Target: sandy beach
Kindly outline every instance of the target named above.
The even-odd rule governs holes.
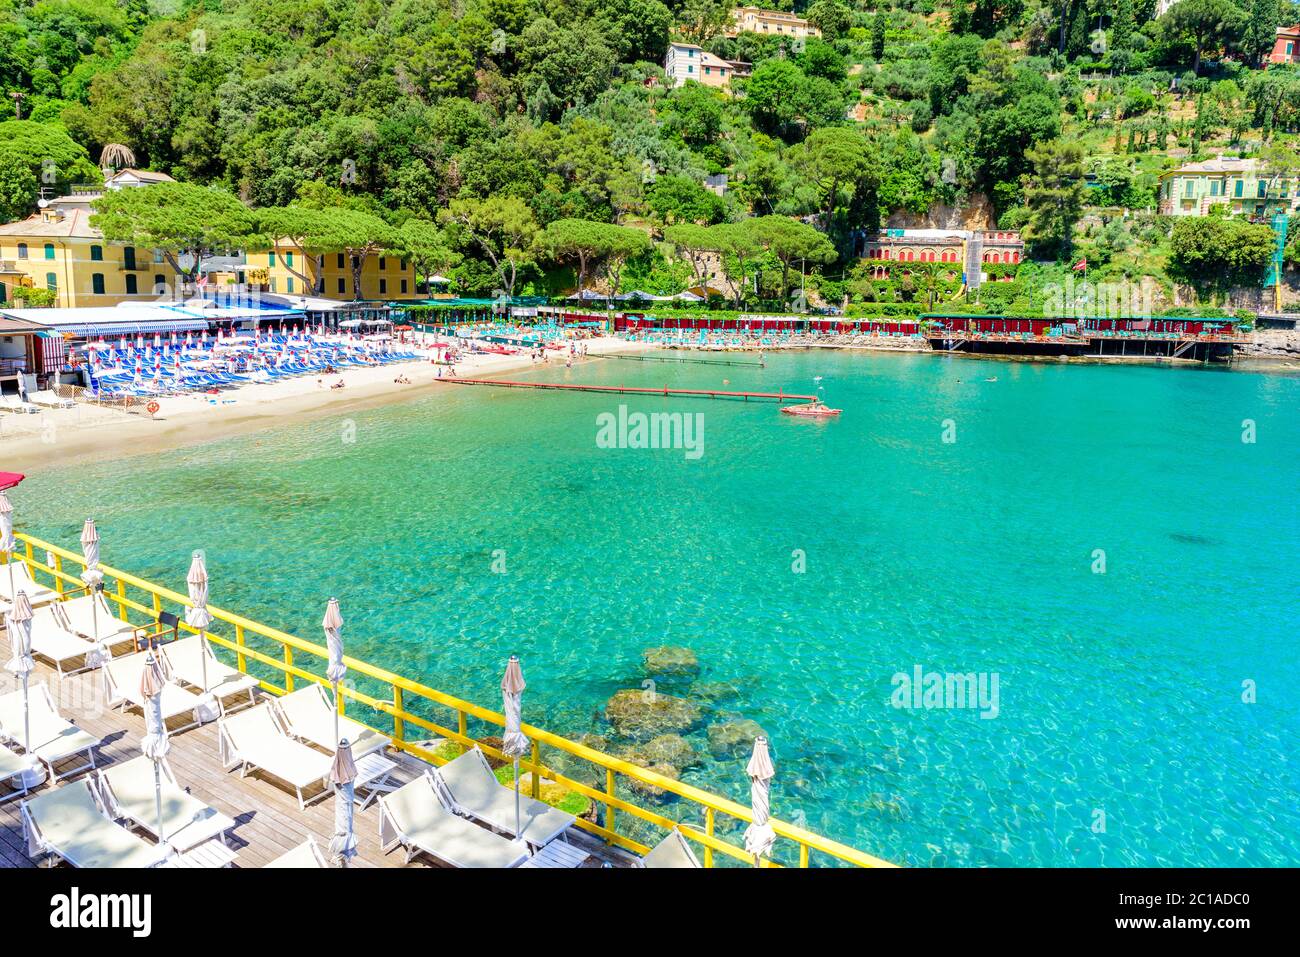
[[[38,414],[7,413],[0,417],[0,468],[27,473],[98,459],[115,458],[198,444],[280,425],[289,420],[327,416],[420,398],[450,386],[438,381],[438,366],[425,359],[374,367],[351,368],[332,375],[307,376],[270,383],[251,383],[213,395],[187,395],[159,397],[159,411],[152,417],[140,406],[131,411],[83,404],[71,409],[46,409]],[[526,352],[516,355],[469,354],[455,364],[459,376],[484,376],[538,366]],[[611,337],[584,340],[590,355],[647,350],[649,346]],[[556,351],[548,354],[549,366],[563,366],[565,353]],[[341,390],[328,387],[341,379],[346,385]],[[393,382],[400,375],[410,380],[409,385]]]

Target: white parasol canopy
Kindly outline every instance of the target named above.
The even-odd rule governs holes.
[[[154,769],[157,811],[157,830],[160,846],[165,844],[164,823],[162,810],[161,773],[160,765],[170,748],[162,712],[162,693],[166,682],[160,662],[151,650],[146,652],[145,666],[141,674],[140,693],[145,702],[144,712],[146,732],[141,741],[142,753],[154,763]]]
[[[203,553],[196,550],[193,554],[191,566],[187,575],[187,587],[192,606],[186,611],[185,618],[187,624],[201,632],[211,623],[212,617],[207,608],[208,592],[208,577]],[[200,646],[201,654],[203,687],[206,694],[209,687],[207,668],[207,656],[206,639],[201,636]]]
[[[526,687],[518,655],[511,655],[501,682],[505,720],[502,751],[513,759],[516,815],[516,837],[520,837],[522,832],[519,778],[519,759],[529,751],[529,742],[521,730],[522,694]]]
[[[15,595],[12,608],[7,616],[7,629],[14,657],[6,664],[6,669],[21,679],[24,699],[24,730],[23,747],[30,767],[35,767],[35,757],[31,754],[30,715],[28,704],[28,678],[35,665],[31,651],[31,623],[33,615],[29,599],[24,591],[20,591]]]
[[[769,753],[767,738],[761,736],[755,739],[753,753],[746,769],[751,781],[751,802],[753,821],[745,831],[744,844],[747,851],[752,855],[757,866],[761,857],[769,851],[775,841],[776,835],[769,822],[770,800],[770,782],[776,773]]]
[[[354,808],[356,768],[352,756],[349,741],[341,738],[332,764],[329,777],[330,781],[335,787],[335,809],[334,832],[330,844],[331,861],[336,867],[345,868],[349,860],[357,854],[357,847],[354,826]]]
[[[341,631],[344,624],[337,599],[330,597],[322,624],[326,638],[329,660],[327,675],[333,686],[335,701],[335,718],[334,739],[338,740],[340,703],[339,694],[339,683],[347,673],[347,668],[343,661],[344,654]]]
[[[13,568],[13,558],[17,545],[13,532],[13,523],[12,516],[13,508],[5,492],[0,491],[0,550],[6,553],[10,583],[8,594],[11,598],[16,597],[14,591]]]

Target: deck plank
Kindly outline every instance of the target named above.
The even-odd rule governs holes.
[[[237,821],[229,843],[237,853],[235,868],[260,867],[313,836],[324,851],[333,832],[333,798],[325,798],[300,811],[295,794],[283,785],[254,773],[242,778],[237,771],[224,771],[220,763],[216,722],[212,722],[171,736],[168,760],[178,783],[192,794]],[[141,713],[108,709],[99,671],[60,677],[53,668],[38,659],[30,683],[47,683],[62,715],[104,741],[96,760],[97,768],[138,757],[145,726]],[[354,814],[358,850],[353,867],[420,867],[439,866],[423,854],[407,865],[399,849],[385,855],[380,850],[378,804],[374,802]],[[20,799],[0,804],[0,867],[31,867],[21,822]],[[392,775],[400,783],[414,778],[425,766],[410,755],[400,755],[399,767]],[[587,866],[600,866],[604,846],[575,831],[571,836],[594,852]],[[0,694],[14,689],[12,676],[0,676]],[[619,867],[627,864],[620,854],[610,853],[607,859]],[[48,782],[33,792],[33,797],[48,792],[53,785]],[[85,776],[85,772],[65,779],[60,784]]]

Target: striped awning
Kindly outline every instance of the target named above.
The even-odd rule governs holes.
[[[206,318],[181,318],[177,319],[113,322],[98,322],[63,324],[58,326],[58,332],[82,337],[93,336],[114,336],[147,333],[158,333],[199,331],[206,330],[209,324]]]

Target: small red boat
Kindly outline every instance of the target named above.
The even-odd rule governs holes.
[[[803,405],[785,406],[780,410],[784,414],[802,417],[833,417],[841,414],[842,409],[832,408],[820,403],[811,403]]]

